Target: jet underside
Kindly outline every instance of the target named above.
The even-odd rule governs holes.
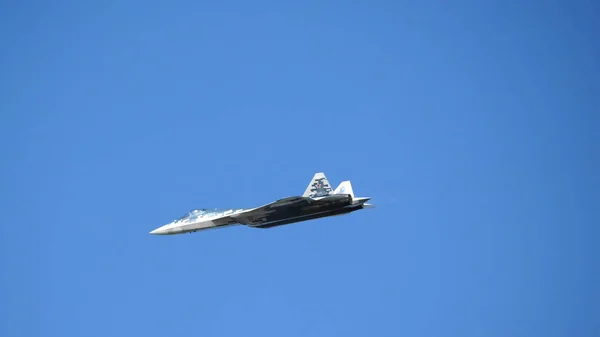
[[[294,206],[294,204],[275,209],[272,213],[259,217],[251,222],[246,224],[252,227],[259,228],[270,228],[288,224],[325,217],[344,214],[352,212],[362,208],[360,204],[353,207],[352,200],[350,196],[327,198],[310,202],[300,202]]]

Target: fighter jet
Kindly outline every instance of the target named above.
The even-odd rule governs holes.
[[[323,171],[315,174],[302,196],[294,196],[283,198],[259,207],[246,209],[242,208],[234,209],[193,209],[174,221],[150,232],[150,234],[161,235],[167,235],[180,234],[239,225],[243,225],[253,228],[270,228],[308,220],[332,216],[342,215],[366,208],[371,208],[375,206],[366,202],[372,198],[368,197],[355,198],[350,180],[341,182],[337,188],[333,191]]]

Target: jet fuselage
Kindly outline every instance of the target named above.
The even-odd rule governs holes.
[[[220,210],[196,209],[188,212],[178,219],[168,224],[158,228],[149,233],[159,235],[167,235],[187,233],[236,225],[244,225],[255,228],[271,228],[298,222],[326,217],[346,214],[366,208],[371,208],[375,206],[366,203],[370,197],[355,198],[350,181],[343,181],[334,191],[324,174],[320,172],[315,174],[303,195],[284,198],[256,208]]]

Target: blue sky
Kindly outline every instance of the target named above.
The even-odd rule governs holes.
[[[439,1],[287,2],[275,1],[185,2],[81,1],[4,3],[0,11],[1,208],[1,336],[110,336],[114,335],[269,336],[594,336],[600,329],[599,228],[600,108],[600,45],[597,38],[599,5],[591,1]],[[266,230],[238,227],[171,237],[152,236],[147,233],[195,207],[256,207],[281,197],[302,194],[314,173],[323,171],[334,185],[349,178],[358,196],[370,196],[377,209]]]

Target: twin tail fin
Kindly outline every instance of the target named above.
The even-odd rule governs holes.
[[[309,197],[313,198],[339,194],[350,194],[354,199],[354,194],[350,180],[341,182],[335,190],[333,190],[328,180],[322,171],[314,175],[311,181],[304,192],[303,197]]]
[[[303,197],[309,197],[314,198],[327,196],[332,194],[332,189],[326,177],[323,172],[319,172],[314,175],[311,181],[304,192]]]

